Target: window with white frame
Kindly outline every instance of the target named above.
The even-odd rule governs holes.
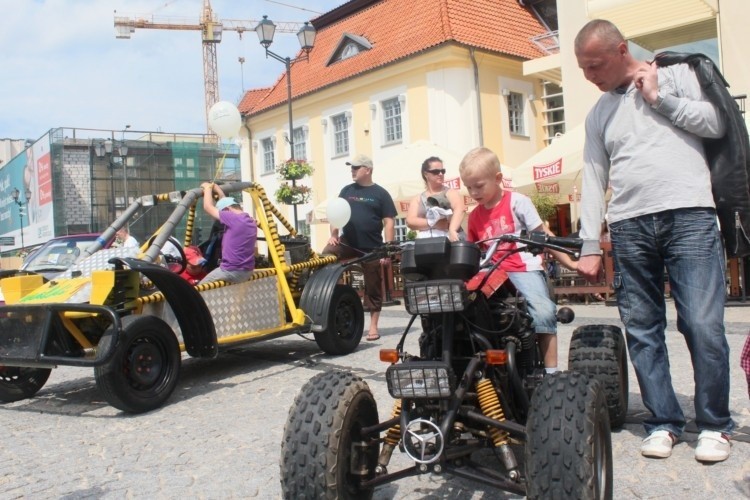
[[[402,112],[400,102],[398,98],[394,98],[382,101],[383,117],[384,123],[383,127],[384,131],[384,143],[388,144],[402,141],[403,136],[402,131]]]
[[[546,132],[545,142],[548,144],[559,134],[565,134],[565,120],[563,94],[562,88],[551,82],[543,82],[544,95],[543,96],[545,123],[544,127]]]
[[[334,156],[341,156],[349,153],[349,121],[345,113],[341,113],[332,117],[334,133]]]
[[[275,172],[275,162],[274,141],[270,137],[262,140],[263,167],[262,174],[270,174]]]
[[[407,236],[410,229],[409,228],[406,223],[406,217],[395,217],[394,231],[395,239],[401,242],[407,241]]]
[[[306,142],[306,134],[302,126],[297,128],[293,129],[293,159],[307,159]]]
[[[510,92],[507,96],[509,124],[509,129],[511,134],[520,135],[526,135],[525,131],[524,116],[524,107],[523,94],[515,92]]]

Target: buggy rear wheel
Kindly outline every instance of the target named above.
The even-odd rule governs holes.
[[[611,499],[613,494],[613,473],[611,435],[604,393],[598,381],[576,372],[558,372],[544,378],[533,394],[529,416],[526,427],[528,436],[525,451],[526,470],[528,477],[528,488],[527,495],[529,499],[552,498]]]
[[[29,398],[36,394],[45,384],[51,374],[51,369],[43,368],[35,368],[11,367],[0,365],[0,401],[5,402],[14,402]]]
[[[289,411],[281,447],[280,475],[283,499],[369,499],[372,495],[372,489],[362,489],[359,482],[373,478],[379,452],[377,442],[365,442],[365,437],[360,434],[361,429],[378,423],[377,405],[366,382],[359,377],[347,372],[329,371],[317,375],[304,385]]]
[[[577,328],[574,332],[570,342],[568,364],[568,369],[585,374],[600,381],[604,390],[609,414],[611,428],[618,429],[624,424],[628,407],[629,384],[628,379],[627,354],[625,340],[620,328],[612,325],[587,325]]]
[[[181,362],[179,346],[176,336],[168,325],[160,319],[152,316],[128,316],[122,320],[122,331],[113,356],[108,362],[95,368],[95,376],[97,385],[110,405],[129,413],[142,413],[158,408],[168,399],[176,386]]]
[[[364,313],[361,299],[357,293],[351,286],[339,284],[335,286],[328,308],[327,327],[325,331],[313,334],[319,347],[328,354],[341,355],[352,353],[361,340],[364,328]]]

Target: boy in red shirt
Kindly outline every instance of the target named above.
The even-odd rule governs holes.
[[[189,246],[184,249],[184,251],[187,261],[185,270],[179,275],[192,285],[196,285],[208,274],[204,267],[203,267],[206,261],[202,254],[201,250],[195,246]]]
[[[554,235],[545,226],[531,200],[523,194],[503,191],[501,167],[498,157],[489,149],[481,147],[468,151],[459,167],[460,176],[469,194],[478,204],[468,217],[467,241],[477,241],[504,234],[519,234],[523,231],[541,231]],[[519,251],[503,261],[499,268],[505,271],[516,289],[525,297],[535,330],[538,335],[539,345],[547,373],[557,372],[557,330],[556,305],[550,298],[541,256]],[[559,252],[552,252],[561,264],[570,269],[576,269],[576,264],[567,255]],[[507,251],[517,247],[516,243],[499,245],[494,261]]]

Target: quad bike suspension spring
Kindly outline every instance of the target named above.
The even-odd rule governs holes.
[[[504,413],[497,394],[491,380],[484,378],[477,382],[477,391],[479,404],[483,414],[487,417],[499,421],[505,421]],[[509,434],[493,427],[488,430],[495,446],[499,450],[501,458],[510,478],[515,481],[520,479],[520,474],[518,470],[518,464],[514,454],[509,445]]]
[[[500,421],[504,421],[505,419],[503,410],[500,404],[499,399],[490,379],[484,378],[477,382],[477,391],[480,407],[484,415],[490,418]],[[495,428],[490,428],[490,435],[495,446],[498,447],[508,443],[508,433]]]
[[[378,458],[378,464],[376,467],[376,475],[382,475],[387,473],[387,466],[391,458],[393,452],[401,437],[400,424],[396,423],[387,430],[384,439],[384,443]],[[401,414],[402,403],[401,399],[395,400],[392,412],[392,418],[398,418]]]

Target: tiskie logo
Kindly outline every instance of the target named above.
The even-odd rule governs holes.
[[[534,181],[538,181],[544,179],[556,176],[562,174],[562,158],[560,158],[554,162],[544,165],[533,166],[533,171]]]

